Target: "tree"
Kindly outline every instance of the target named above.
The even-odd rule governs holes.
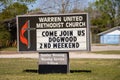
[[[73,12],[74,9],[75,11],[78,10],[83,10],[84,7],[82,6],[86,6],[85,5],[83,0],[45,0],[41,2],[40,5],[41,10],[46,13],[68,13]]]
[[[6,47],[7,46],[6,42],[10,40],[10,34],[1,22],[0,29],[0,49],[2,47]]]
[[[11,19],[16,17],[16,15],[25,14],[28,10],[27,4],[28,5],[36,1],[37,0],[0,0],[0,48],[1,46],[4,47],[8,45],[6,45],[12,38],[13,40],[13,35],[10,34],[16,34],[16,27],[13,27],[11,31],[8,31],[6,26],[5,25],[5,21],[11,20]],[[12,23],[12,26],[15,26],[16,25],[14,21],[14,24]],[[9,26],[7,25],[11,23],[12,22],[8,22],[6,25]],[[16,37],[15,35],[14,37]]]
[[[89,12],[91,21],[92,28],[91,26],[92,34],[93,36],[92,37],[93,41],[97,41],[95,40],[99,38],[96,38],[97,35],[95,35],[103,31],[104,31],[113,27],[119,26],[120,24],[120,0],[97,0],[94,2],[89,4],[88,9],[87,7],[86,11]]]
[[[119,21],[118,23],[120,16],[120,0],[98,0],[95,2],[95,6],[98,11],[99,9],[100,15],[101,13],[101,18],[103,21],[102,25],[105,26],[114,27],[120,25]]]
[[[3,20],[16,17],[16,15],[23,14],[25,14],[26,13],[28,9],[26,5],[25,4],[21,4],[17,2],[15,3],[14,3],[10,5],[6,8],[5,8],[1,14],[0,15],[2,20]]]
[[[99,28],[94,30],[96,31],[93,30],[94,33],[98,33],[104,31],[113,27],[119,26],[120,24],[120,0],[96,0],[96,1],[90,4],[89,5],[87,9],[86,10],[90,15],[91,21],[91,25],[94,26],[98,26],[95,28]]]
[[[37,0],[0,0],[0,10],[1,12],[3,8],[4,9],[12,4],[14,4],[16,2],[27,5],[36,1]]]
[[[16,27],[12,27],[11,31],[9,31],[6,29],[10,27],[7,25],[11,23],[11,22],[5,23],[5,21],[9,21],[7,20],[11,21],[11,19],[16,17],[16,15],[24,14],[28,11],[28,7],[26,5],[19,2],[14,2],[13,4],[9,4],[9,6],[4,7],[4,8],[0,14],[0,46],[4,47],[7,46],[8,42],[11,42],[11,40],[14,41],[12,39],[17,36],[12,37],[14,36],[12,34],[16,35],[14,34],[16,34]],[[16,25],[14,21],[14,24],[12,23],[12,26],[15,26]]]

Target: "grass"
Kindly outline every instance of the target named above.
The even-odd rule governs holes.
[[[101,44],[95,43],[97,44],[92,44],[90,45],[97,46],[120,46],[119,44]]]
[[[108,59],[102,59],[104,60],[100,59],[74,59],[70,60],[70,70],[74,73],[62,74],[39,74],[36,72],[38,68],[37,62],[39,61],[36,59],[27,59],[21,58],[19,59],[0,59],[0,80],[120,80],[120,60],[110,59],[106,60]],[[77,72],[73,72],[75,71]]]
[[[120,54],[120,50],[112,50],[110,51],[95,51],[91,53],[102,54]]]
[[[5,48],[1,48],[0,51],[17,51],[17,48],[15,47],[9,47]]]

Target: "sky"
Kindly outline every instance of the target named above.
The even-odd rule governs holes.
[[[30,10],[37,9],[35,8],[40,8],[41,1],[42,2],[44,1],[42,0],[35,0],[37,1],[33,4],[28,6]],[[88,4],[88,2],[94,2],[96,0],[84,0],[86,4],[87,6]]]

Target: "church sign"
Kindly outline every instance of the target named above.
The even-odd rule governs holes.
[[[89,34],[90,36],[89,27],[88,14],[86,13],[82,13],[84,14],[57,14],[51,15],[53,14],[47,15],[25,15],[17,16],[17,33],[18,47],[18,51],[35,51],[39,52],[39,59],[38,68],[39,66],[38,72],[41,73],[65,73],[69,72],[69,52],[72,51],[90,51],[90,39]]]
[[[58,51],[57,52],[81,51],[89,51],[90,49],[89,31],[88,14],[86,13],[82,14],[64,14],[46,15],[22,15],[17,17],[18,37],[18,50],[21,51],[31,51],[46,52],[50,51],[54,52]]]

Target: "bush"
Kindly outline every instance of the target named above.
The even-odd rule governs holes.
[[[10,34],[5,28],[2,24],[0,27],[0,47],[7,47],[8,46],[8,42],[10,39]]]

